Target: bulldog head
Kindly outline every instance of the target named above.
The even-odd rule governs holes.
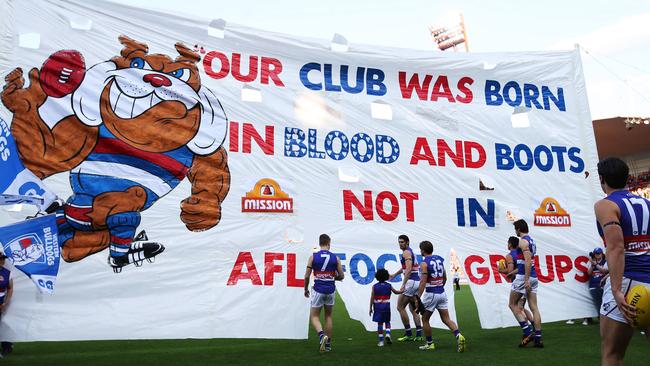
[[[175,46],[179,56],[174,59],[164,54],[149,54],[147,45],[120,35],[119,40],[124,47],[118,56],[94,66],[87,71],[83,81],[72,97],[74,112],[83,123],[94,126],[102,124],[119,139],[132,146],[145,151],[156,152],[170,151],[185,145],[198,155],[206,155],[216,151],[222,143],[226,132],[226,116],[220,103],[213,92],[201,85],[197,64],[200,56],[179,42]]]

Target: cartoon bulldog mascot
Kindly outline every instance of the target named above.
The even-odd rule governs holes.
[[[57,173],[69,171],[73,194],[64,205],[56,210],[63,259],[71,263],[110,247],[108,262],[117,274],[123,266],[133,263],[139,267],[145,259],[150,262],[165,249],[163,245],[148,240],[144,232],[135,235],[141,219],[140,214],[173,189],[186,177],[191,181],[191,195],[182,201],[180,217],[190,231],[207,230],[217,225],[221,217],[221,204],[229,191],[230,177],[225,149],[221,146],[225,137],[227,120],[222,106],[212,91],[201,85],[197,64],[200,56],[179,42],[175,47],[180,55],[174,59],[162,54],[148,54],[148,46],[121,35],[118,39],[123,46],[119,56],[86,69],[84,60],[79,52],[70,50],[59,51],[50,56],[39,70],[34,67],[29,73],[29,87],[24,87],[23,71],[19,67],[7,75],[1,97],[3,103],[13,114],[11,131],[16,140],[21,159],[27,168],[42,179]]]

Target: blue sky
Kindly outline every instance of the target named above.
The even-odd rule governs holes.
[[[332,0],[325,1],[291,0],[258,1],[158,0],[152,6],[150,1],[136,0],[112,0],[132,5],[205,18],[222,18],[227,21],[265,30],[329,39],[336,33],[344,35],[350,42],[431,50],[437,52],[427,30],[427,25],[435,25],[454,12],[463,11],[472,52],[524,51],[531,50],[570,49],[578,42],[591,54],[582,54],[593,119],[620,116],[650,117],[650,0],[540,1],[486,1],[470,0],[462,1],[414,0],[394,1],[378,0],[374,1]]]

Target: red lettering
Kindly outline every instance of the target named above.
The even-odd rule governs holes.
[[[506,282],[510,282],[505,274],[500,273],[498,270],[498,266],[497,262],[502,259],[505,260],[505,257],[501,255],[489,255],[489,260],[490,266],[492,270],[494,278],[496,283],[502,283],[502,280],[505,280]]]
[[[394,221],[397,217],[399,213],[399,203],[396,197],[393,193],[387,191],[383,191],[378,194],[376,199],[375,206],[377,212],[380,218],[385,221]],[[389,200],[391,205],[390,212],[387,213],[384,209],[384,205],[383,204],[385,199]]]
[[[465,263],[465,271],[470,281],[476,284],[481,285],[486,284],[490,277],[490,272],[488,268],[482,267],[476,267],[476,272],[477,276],[474,275],[474,271],[472,269],[472,265],[476,263],[480,264],[484,263],[484,259],[477,255],[471,255],[466,258]]]
[[[229,124],[229,151],[232,152],[238,152],[239,134],[239,124],[240,123],[231,121]]]
[[[427,100],[428,90],[432,79],[432,75],[426,75],[422,84],[419,83],[419,76],[416,72],[412,75],[407,85],[406,82],[406,72],[400,71],[398,75],[399,83],[401,92],[403,99],[411,99],[414,89],[420,100]]]
[[[426,138],[422,137],[418,137],[416,140],[412,155],[410,162],[411,165],[418,165],[419,161],[424,160],[428,162],[430,166],[435,166],[436,162],[430,147]]]
[[[438,158],[438,162],[439,166],[446,166],[446,156],[449,156],[457,167],[464,168],[463,151],[462,141],[456,140],[455,142],[456,148],[456,152],[454,153],[446,142],[446,141],[442,139],[437,139]]]
[[[580,256],[575,259],[574,264],[575,269],[579,272],[582,272],[582,274],[576,273],[574,277],[576,281],[580,282],[585,283],[589,281],[588,269],[586,265],[589,261],[589,258],[585,256]]]
[[[297,287],[301,288],[304,287],[304,278],[296,278],[296,253],[288,253],[286,259],[287,257],[287,287]]]
[[[372,196],[372,192],[368,190],[364,192],[364,203],[362,204],[351,190],[344,190],[343,193],[344,215],[346,221],[352,220],[352,206],[356,207],[357,211],[362,215],[365,220],[369,221],[373,221]]]
[[[414,201],[419,199],[419,195],[418,193],[406,192],[400,192],[400,198],[404,200],[405,201],[406,209],[406,215],[407,221],[413,222],[414,220]]]
[[[279,77],[279,75],[282,71],[283,67],[281,62],[277,59],[268,57],[261,57],[261,84],[269,84],[269,78],[273,81],[276,86],[284,87],[284,84]]]
[[[463,77],[458,81],[457,86],[460,92],[464,94],[463,98],[459,95],[456,96],[456,100],[461,103],[468,104],[472,102],[473,98],[473,94],[469,86],[475,81],[469,77]]]
[[[258,60],[257,56],[250,55],[249,60],[249,68],[247,76],[241,73],[241,54],[237,53],[232,53],[232,74],[235,79],[242,82],[250,82],[254,81],[257,77],[258,67]]]
[[[265,126],[265,138],[263,139],[252,124],[248,123],[244,123],[243,128],[242,145],[243,143],[242,152],[245,153],[251,153],[251,142],[253,139],[256,143],[266,155],[274,155],[274,126]]]
[[[204,56],[203,63],[204,69],[207,75],[215,79],[220,79],[228,75],[230,71],[230,64],[227,56],[220,52],[214,51],[210,51]],[[220,62],[220,67],[218,73],[213,68],[213,61],[216,57]]]
[[[443,97],[447,99],[450,103],[456,103],[452,93],[449,85],[447,76],[441,74],[437,79],[433,87],[430,101],[437,101],[439,97]]]
[[[479,143],[470,141],[464,141],[465,159],[465,167],[474,169],[483,167],[486,161],[486,153],[484,148]],[[474,156],[473,151],[476,151],[478,155],[478,160],[473,159]]]
[[[546,263],[547,273],[545,276],[542,272],[542,270],[538,256],[535,257],[536,271],[538,276],[538,280],[543,283],[548,283],[553,281],[555,277],[553,261],[553,257],[547,254],[546,259]]]
[[[265,270],[264,281],[264,286],[273,286],[274,282],[274,273],[282,273],[283,268],[282,265],[276,265],[275,262],[277,260],[283,260],[285,254],[281,253],[265,252],[264,266]]]
[[[559,282],[565,282],[564,275],[565,274],[571,271],[572,267],[572,263],[571,258],[565,255],[555,255],[555,266]]]
[[[252,284],[258,286],[262,285],[262,282],[255,265],[254,261],[253,261],[251,252],[240,252],[236,260],[228,280],[227,285],[231,286],[237,284],[239,280],[250,280]],[[246,272],[242,272],[244,265],[246,268]]]

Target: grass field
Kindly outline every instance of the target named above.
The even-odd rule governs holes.
[[[456,303],[459,325],[468,342],[466,354],[455,353],[455,341],[448,331],[434,329],[435,351],[420,351],[415,343],[397,343],[380,349],[376,345],[377,341],[375,333],[366,332],[359,322],[350,320],[340,298],[335,309],[333,352],[319,355],[317,338],[310,328],[310,338],[304,341],[282,340],[258,340],[224,339],[202,340],[189,339],[175,340],[53,342],[16,343],[12,354],[0,361],[4,365],[87,365],[91,366],[108,365],[112,366],[183,365],[315,365],[326,364],[335,366],[372,364],[377,365],[435,362],[442,365],[512,365],[517,363],[521,365],[599,365],[599,326],[567,325],[563,322],[544,324],[545,349],[520,349],[516,347],[521,334],[519,328],[488,330],[480,329],[476,307],[468,286],[463,286],[462,290],[456,293]],[[626,358],[626,365],[650,365],[650,346],[638,332],[633,339]],[[403,332],[396,330],[394,338]]]

